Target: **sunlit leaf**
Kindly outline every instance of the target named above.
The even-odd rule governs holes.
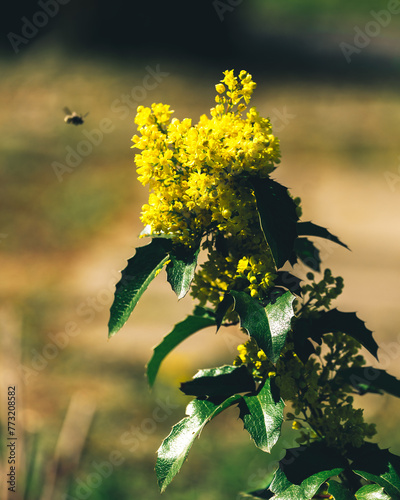
[[[352,470],[363,478],[376,484],[384,488],[385,491],[391,498],[400,500],[400,457],[391,453],[387,449],[381,450],[376,444],[366,443],[360,448],[356,449],[353,454]]]
[[[156,473],[158,482],[161,492],[163,492],[179,471],[187,456],[194,441],[199,435],[207,423],[224,410],[237,402],[241,397],[239,394],[226,399],[222,404],[216,405],[210,401],[195,399],[188,406],[186,410],[187,416],[173,427],[170,434],[163,442],[157,452],[158,456],[156,463]]]
[[[366,485],[362,487],[356,492],[355,496],[357,500],[394,500],[384,492],[384,488],[376,484],[369,484],[371,485]]]
[[[110,309],[109,332],[110,337],[119,331],[128,319],[140,298],[150,283],[159,272],[167,261],[169,252],[171,248],[171,241],[161,238],[152,240],[150,244],[136,249],[136,253],[132,258],[128,260],[128,265],[121,273],[121,279],[116,286],[114,301]]]
[[[170,262],[168,264],[166,269],[167,273],[167,279],[179,300],[187,294],[194,276],[197,263],[197,260],[200,249],[199,247],[195,249],[188,249],[183,246],[174,246],[169,254],[170,258]]]
[[[244,423],[244,427],[248,431],[256,446],[262,450],[269,453],[277,441],[280,435],[283,416],[284,403],[282,399],[276,404],[271,393],[270,381],[268,378],[263,387],[257,394],[244,396],[239,402],[240,416]]]
[[[276,500],[310,500],[315,494],[323,483],[332,477],[336,476],[342,472],[346,466],[346,462],[342,456],[335,450],[327,447],[322,443],[316,442],[308,446],[303,446],[286,450],[285,456],[279,463],[279,467],[270,486],[270,490],[276,495],[272,498]]]
[[[250,336],[254,338],[259,346],[265,353],[268,358],[274,363],[278,360],[281,351],[285,343],[286,337],[291,328],[291,320],[294,314],[292,305],[295,297],[289,290],[277,298],[275,302],[271,303],[264,307],[259,300],[253,298],[244,292],[234,291],[229,292],[235,301],[234,307],[239,315],[241,322],[241,327],[246,329]]]

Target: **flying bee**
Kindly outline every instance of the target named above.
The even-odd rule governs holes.
[[[68,107],[64,107],[63,110],[64,111],[66,115],[64,118],[65,123],[69,124],[71,123],[75,125],[80,125],[84,123],[84,119],[89,113],[84,114],[86,115],[80,115],[75,112],[76,111],[72,112],[71,111]]]

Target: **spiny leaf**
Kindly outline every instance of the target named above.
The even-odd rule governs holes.
[[[339,474],[343,471],[343,468],[334,468],[332,469],[318,472],[308,477],[299,485],[288,482],[283,472],[279,469],[270,488],[275,494],[270,500],[311,500],[318,491],[322,484],[330,478]],[[276,491],[277,488],[280,491]],[[285,479],[282,478],[283,475]]]
[[[246,367],[243,365],[239,367],[227,365],[210,369],[206,369],[198,371],[191,381],[182,383],[180,389],[185,395],[192,395],[204,399],[206,398],[215,403],[219,403],[223,401],[234,394],[246,392],[251,392],[255,391],[255,383],[253,378]]]
[[[160,344],[154,348],[154,353],[147,366],[147,374],[148,380],[150,387],[154,384],[158,371],[162,362],[169,353],[180,343],[191,335],[200,330],[216,324],[215,318],[209,315],[208,311],[199,307],[195,309],[194,314],[189,316],[184,320],[174,326],[173,330],[167,335],[164,338]]]
[[[362,367],[351,367],[340,371],[335,378],[343,379],[357,390],[358,390],[360,394],[371,393],[380,393],[383,391],[400,398],[400,380],[388,374],[386,371],[374,368],[370,366],[364,366]]]
[[[314,236],[319,237],[330,240],[348,249],[350,248],[347,245],[340,241],[338,237],[337,237],[331,233],[325,228],[321,226],[315,224],[311,222],[297,222],[297,234],[300,236]]]
[[[320,266],[321,262],[320,255],[320,251],[315,247],[314,243],[307,238],[300,237],[295,240],[294,249],[294,254],[292,258],[291,256],[290,262],[293,266],[297,261],[297,257],[306,265],[315,271],[320,272]]]
[[[284,403],[282,399],[276,404],[271,393],[270,381],[268,378],[261,390],[256,395],[245,395],[239,403],[240,413],[240,417],[244,423],[244,428],[248,431],[256,446],[262,450],[269,453],[277,441],[280,435],[283,416]]]
[[[378,485],[374,484],[369,484],[371,485],[366,485],[362,487],[356,492],[355,496],[357,500],[393,500],[392,498],[384,493],[384,488]]]
[[[149,284],[162,268],[168,259],[168,254],[171,248],[171,241],[162,238],[152,240],[150,244],[136,249],[135,255],[128,260],[128,265],[121,273],[121,280],[117,283],[114,300],[110,310],[109,331],[109,337],[118,332],[128,319],[137,303]]]
[[[384,488],[386,493],[393,499],[400,499],[400,457],[391,453],[387,450],[382,450],[376,444],[368,443],[357,449],[353,453],[354,460],[351,467],[355,473],[367,480],[375,483]]]
[[[188,406],[186,410],[187,417],[182,420],[173,427],[170,434],[162,443],[158,451],[158,456],[156,464],[156,474],[161,492],[163,492],[179,471],[187,456],[194,441],[199,435],[207,423],[222,411],[236,403],[242,396],[236,395],[229,398],[219,405],[215,405],[212,401],[195,399]]]
[[[232,290],[229,294],[234,298],[235,302],[234,308],[239,314],[241,322],[241,327],[246,329],[250,336],[254,338],[259,346],[274,364],[278,359],[285,342],[287,333],[291,328],[291,320],[294,315],[292,304],[295,297],[289,290],[277,298],[275,302],[271,303],[264,307],[259,300],[250,297],[247,293]]]
[[[302,280],[287,271],[277,271],[277,276],[274,281],[275,287],[283,287],[287,289],[296,295],[301,296],[301,289],[300,284]]]
[[[288,481],[298,485],[303,483],[307,478],[316,473],[333,469],[344,468],[347,464],[342,455],[332,448],[330,448],[321,442],[315,442],[310,445],[287,449],[284,457],[279,463],[279,467],[284,473]]]
[[[267,242],[271,250],[273,258],[278,269],[282,267],[287,260],[291,257],[297,235],[296,223],[298,219],[296,211],[296,205],[290,196],[286,187],[269,178],[258,178],[252,178],[252,185],[256,199],[257,207],[259,214],[261,227]]]
[[[293,326],[297,342],[310,338],[321,344],[321,336],[327,333],[343,332],[349,335],[359,342],[363,346],[373,355],[377,358],[377,354],[378,346],[372,336],[372,331],[366,328],[365,323],[357,317],[356,313],[345,313],[340,311],[335,308],[329,311],[320,313],[320,316],[316,318],[299,318]]]
[[[315,494],[323,483],[329,479],[341,473],[346,466],[346,462],[339,453],[319,442],[315,442],[308,446],[303,446],[287,450],[285,457],[279,463],[279,467],[270,486],[270,490],[275,493],[274,500],[310,500]]]
[[[189,250],[182,246],[174,246],[170,253],[170,261],[168,264],[166,269],[167,273],[167,281],[170,283],[179,300],[187,294],[194,276],[197,263],[197,260],[200,248],[192,249]]]

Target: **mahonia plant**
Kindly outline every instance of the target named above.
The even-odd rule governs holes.
[[[348,248],[324,227],[301,219],[300,200],[291,196],[287,189],[271,177],[280,160],[279,140],[273,135],[269,119],[261,117],[255,107],[248,107],[256,85],[249,73],[242,71],[236,77],[233,70],[225,71],[223,79],[216,86],[216,105],[193,126],[191,119],[177,120],[168,105],[139,106],[135,120],[140,135],[133,135],[134,147],[140,151],[135,157],[139,182],[149,187],[149,202],[142,207],[141,220],[145,226],[140,236],[152,239],[149,244],[137,248],[117,284],[109,322],[109,335],[114,335],[126,322],[141,296],[155,276],[165,267],[168,281],[179,300],[189,292],[197,302],[192,314],[176,325],[155,349],[147,368],[148,382],[153,385],[162,362],[172,349],[194,333],[211,326],[228,328],[238,324],[250,339],[238,347],[238,355],[230,365],[200,370],[190,381],[180,384],[182,393],[196,397],[188,404],[185,418],[176,424],[159,449],[155,470],[160,488],[163,492],[182,466],[194,441],[206,424],[224,410],[236,405],[245,428],[258,448],[269,454],[279,438],[285,417],[297,434],[298,447],[287,450],[274,475],[261,490],[246,494],[246,499],[307,500],[312,498],[349,499],[400,499],[400,458],[368,440],[376,434],[375,425],[364,422],[363,410],[354,407],[354,394],[387,393],[400,397],[400,381],[381,370],[368,366],[360,350],[364,348],[377,358],[378,347],[371,332],[357,316],[331,307],[331,303],[343,290],[343,280],[325,269],[321,280],[317,281],[314,273],[321,273],[321,259],[312,238],[324,238]],[[310,269],[305,284],[292,273],[299,261]],[[204,264],[196,265],[201,249],[205,254]]]

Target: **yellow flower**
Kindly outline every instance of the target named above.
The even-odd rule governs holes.
[[[210,110],[210,116],[203,114],[196,125],[189,119],[177,120],[169,106],[161,103],[153,103],[150,107],[138,106],[135,122],[138,126],[138,134],[132,137],[133,147],[140,151],[135,156],[138,180],[149,187],[149,200],[142,208],[141,220],[146,227],[145,236],[168,236],[175,242],[190,247],[198,244],[201,239],[207,235],[208,241],[208,260],[200,266],[193,282],[192,293],[203,303],[219,304],[226,292],[233,288],[245,291],[255,298],[263,299],[273,284],[276,269],[260,228],[254,193],[249,185],[244,182],[245,177],[251,175],[266,177],[272,172],[280,160],[279,142],[272,133],[270,120],[260,117],[255,107],[249,109],[243,116],[256,85],[250,74],[243,70],[237,78],[232,70],[226,70],[222,80],[215,87],[218,94],[216,106]],[[224,236],[224,241],[228,250],[224,254],[216,246],[217,233]]]

